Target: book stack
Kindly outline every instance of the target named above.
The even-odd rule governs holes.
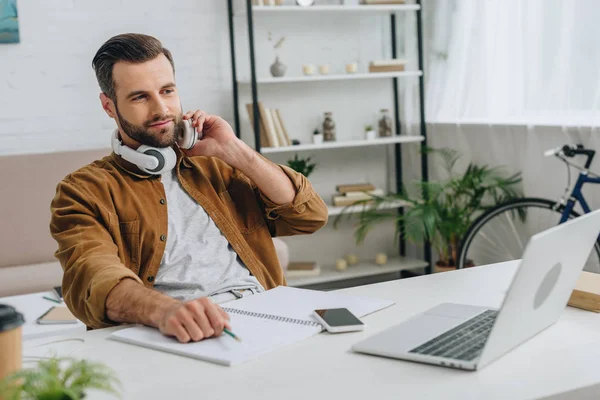
[[[286,276],[288,278],[307,277],[320,275],[321,270],[319,265],[315,262],[312,261],[308,262],[301,261],[303,262],[290,262],[287,267]]]
[[[401,72],[405,70],[406,60],[398,59],[389,59],[385,60],[377,60],[369,62],[369,73],[386,72]]]
[[[600,274],[597,274],[584,271],[581,274],[569,300],[568,305],[574,307],[595,312],[600,312]]]
[[[282,119],[279,109],[267,108],[263,106],[262,102],[258,102],[260,126],[261,147],[276,147],[291,146],[292,144]],[[252,127],[254,127],[254,116],[252,104],[246,104],[247,109]]]
[[[381,5],[400,4],[404,4],[406,0],[362,0],[362,4],[369,5]]]
[[[358,202],[369,201],[375,196],[382,196],[385,194],[383,189],[379,189],[369,183],[361,183],[359,184],[345,184],[336,186],[337,193],[333,197],[332,202],[334,206],[342,207],[349,206]]]

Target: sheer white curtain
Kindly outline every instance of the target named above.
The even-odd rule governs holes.
[[[600,0],[430,0],[425,2],[429,25],[427,84],[427,115],[429,121],[538,124],[578,126],[596,126],[600,120],[597,115],[600,105]]]

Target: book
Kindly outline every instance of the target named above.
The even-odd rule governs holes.
[[[356,191],[346,192],[343,196],[347,197],[348,198],[369,198],[373,196],[384,196],[385,194],[383,189],[373,189],[375,190],[365,191]]]
[[[229,314],[232,331],[243,340],[238,342],[226,335],[197,342],[181,343],[175,339],[162,335],[158,329],[145,326],[136,326],[119,330],[109,335],[110,339],[161,351],[168,352],[227,366],[236,365],[321,333],[323,329],[312,316],[314,309],[346,307],[359,318],[393,305],[392,301],[347,295],[338,293],[295,288],[281,286],[265,292],[249,296],[222,304],[222,308]]]
[[[344,194],[348,192],[352,192],[369,191],[374,190],[377,188],[375,186],[369,183],[359,183],[357,184],[341,184],[336,186],[336,190],[341,194]]]
[[[407,61],[403,59],[382,59],[380,60],[374,60],[369,63],[369,65],[371,65],[375,67],[394,66],[402,66],[406,65]]]
[[[275,129],[276,135],[277,135],[280,146],[288,146],[287,140],[284,134],[283,129],[280,124],[278,115],[277,114],[275,109],[269,108],[267,109],[271,116]]]
[[[275,110],[285,137],[287,141],[287,145],[290,146],[292,146],[292,142],[290,138],[280,113],[279,109],[277,109]]]
[[[569,300],[568,305],[574,307],[596,312],[600,312],[600,274],[591,273],[586,271],[583,271],[580,276]]]
[[[270,113],[264,106],[262,102],[258,102],[258,105],[261,119],[264,122],[266,134],[268,138],[269,143],[271,143],[271,147],[278,147],[280,146]]]
[[[388,72],[401,72],[405,70],[405,66],[403,65],[399,65],[379,66],[375,66],[369,65],[369,73]]]
[[[260,111],[259,113],[260,135],[261,146],[264,147],[272,147],[272,143],[270,143],[268,136],[267,136],[265,127],[264,122],[260,116]],[[249,116],[252,129],[254,129],[254,118],[253,105],[249,102],[246,106]]]
[[[367,199],[353,198],[349,198],[342,196],[334,196],[332,200],[332,202],[333,206],[338,207],[344,207],[348,206],[353,205],[360,202],[361,205],[366,204],[371,204],[372,200]]]
[[[315,261],[305,262],[300,261],[298,262],[289,262],[287,268],[288,271],[293,270],[312,270],[318,267],[318,265]]]
[[[311,270],[290,270],[288,269],[285,273],[286,278],[293,278],[306,277],[319,276],[321,272],[321,270],[320,266],[317,266],[317,267]]]

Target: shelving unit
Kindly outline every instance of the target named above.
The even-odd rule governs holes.
[[[256,79],[258,84],[294,83],[326,81],[339,81],[371,79],[401,78],[418,77],[422,75],[422,71],[404,71],[400,72],[385,72],[363,73],[348,74],[328,75],[296,76],[284,77],[269,77]],[[238,83],[246,85],[252,84],[252,80],[249,77],[244,79],[238,80]]]
[[[355,12],[368,13],[384,13],[410,11],[415,11],[420,10],[420,4],[405,4],[403,5],[358,5],[354,6],[338,5],[315,5],[307,7],[303,7],[291,5],[273,6],[253,6],[253,11],[257,16],[276,13],[309,13],[332,12],[355,13]],[[247,11],[245,10],[236,13],[236,15],[246,15]]]
[[[392,5],[362,5],[356,6],[334,5],[316,5],[305,7],[288,5],[276,6],[252,6],[252,0],[245,0],[245,10],[234,11],[233,0],[228,0],[228,15],[230,35],[230,46],[232,65],[234,120],[236,134],[241,137],[239,92],[239,85],[250,85],[253,108],[253,126],[255,150],[263,154],[270,154],[302,151],[325,150],[369,146],[394,145],[396,180],[396,189],[403,187],[402,166],[402,144],[420,143],[421,149],[425,149],[427,145],[424,104],[423,49],[421,10],[421,0],[416,0],[414,4]],[[341,13],[389,14],[391,33],[391,58],[397,58],[396,31],[396,12],[415,12],[417,24],[417,39],[418,68],[413,71],[378,73],[363,73],[336,75],[327,75],[268,77],[257,78],[255,61],[256,57],[254,39],[254,18],[269,15],[312,15],[319,12]],[[368,79],[389,79],[393,92],[393,116],[395,123],[395,136],[370,140],[353,140],[330,142],[317,145],[307,144],[282,147],[263,147],[260,138],[260,118],[258,104],[258,85],[297,84],[324,81],[342,81],[365,80]],[[398,86],[400,79],[419,78],[420,128],[419,135],[412,136],[402,135],[399,114],[400,107]],[[235,45],[235,15],[244,16],[247,22],[250,69],[250,77],[238,79]],[[387,266],[391,270],[364,265],[356,268],[357,277],[362,274],[373,274],[377,271],[396,272],[409,269],[404,262],[396,262]],[[322,274],[312,280],[315,284],[348,278],[347,276],[326,268],[322,268]],[[414,268],[425,268],[427,273],[431,273],[431,249],[429,243],[424,243],[424,261],[409,263]],[[424,181],[428,180],[427,152],[421,151],[421,176]],[[406,253],[406,243],[400,239],[399,250],[400,256],[399,260],[403,260]],[[329,215],[339,215],[345,207],[329,207]],[[391,204],[389,208],[396,208],[402,215],[404,203]],[[352,211],[360,211],[359,207]],[[295,279],[293,284],[298,285]]]
[[[374,263],[366,262],[360,263],[356,265],[350,266],[344,271],[337,271],[334,266],[327,266],[321,267],[321,272],[319,276],[301,277],[287,278],[287,282],[289,286],[300,287],[344,280],[352,280],[369,277],[374,277],[381,275],[396,273],[403,271],[418,269],[429,266],[427,262],[415,259],[402,257],[395,257],[388,260],[387,264],[381,266]]]

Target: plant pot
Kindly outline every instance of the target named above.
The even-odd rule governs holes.
[[[377,134],[375,130],[369,130],[365,132],[365,136],[366,140],[374,140],[377,138]]]
[[[434,272],[445,272],[449,271],[456,270],[456,266],[454,265],[449,265],[440,261],[437,261],[435,265]],[[470,268],[475,266],[473,260],[467,259],[464,268]]]
[[[324,138],[323,134],[316,134],[318,135],[313,135],[313,143],[316,144],[323,144]]]

